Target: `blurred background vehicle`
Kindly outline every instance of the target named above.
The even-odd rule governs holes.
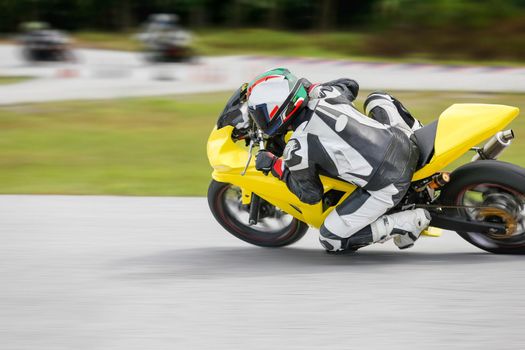
[[[27,61],[31,62],[46,61],[73,61],[73,56],[71,46],[71,39],[62,31],[51,29],[48,23],[44,22],[27,22],[20,25],[23,33],[19,36],[19,42],[21,46],[22,57]]]
[[[178,14],[154,14],[149,17],[148,21],[144,26],[145,30],[136,37],[144,44],[145,57],[148,62],[170,62],[187,61],[192,59],[194,55],[193,50],[191,46],[192,42],[192,36],[190,32],[180,27]]]

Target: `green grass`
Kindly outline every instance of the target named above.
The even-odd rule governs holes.
[[[21,82],[32,79],[31,77],[13,76],[0,76],[0,85],[12,84],[16,83]]]
[[[218,93],[168,97],[88,101],[60,102],[0,107],[0,193],[159,195],[205,195],[211,171],[205,153],[207,136],[230,93]],[[478,102],[507,104],[518,106],[525,110],[525,95],[513,94],[487,94],[402,92],[396,94],[409,108],[425,122],[435,119],[450,104],[458,102]],[[518,118],[512,125],[518,137],[514,145],[507,150],[503,159],[525,166],[525,118]],[[361,107],[362,99],[357,103]]]
[[[301,33],[260,29],[240,29],[236,30],[221,29],[217,30],[202,30],[194,33],[196,51],[201,55],[265,54],[271,55],[294,56],[326,57],[337,58],[346,57],[350,54],[355,56],[357,48],[361,41],[362,35],[351,33],[327,33],[323,34],[309,33]],[[73,34],[76,42],[79,46],[96,48],[126,50],[133,51],[141,49],[141,43],[135,38],[134,33],[78,32]]]
[[[221,107],[225,100],[226,94],[134,99],[123,99],[112,101],[66,102],[4,107],[0,111],[0,193],[42,193],[97,194],[175,195],[195,195],[204,193],[209,177],[209,169],[205,153],[206,138]]]
[[[141,46],[139,41],[134,37],[134,33],[120,33],[98,32],[78,32],[74,34],[75,44],[82,47],[104,49],[114,50],[135,51],[140,50]]]
[[[357,56],[361,53],[359,47],[362,41],[363,35],[354,33],[312,33],[308,32],[300,33],[294,32],[276,31],[261,29],[241,29],[236,30],[201,31],[196,34],[196,48],[199,53],[207,55],[246,54],[260,54],[284,56],[298,56],[332,58],[342,58],[352,56]]]
[[[520,65],[520,61],[488,60],[483,61],[468,59],[437,59],[430,54],[412,54],[406,57],[383,57],[371,54],[368,40],[371,34],[351,32],[297,32],[262,29],[244,29],[205,29],[194,32],[194,46],[198,55],[224,55],[247,54],[295,57],[310,57],[340,59],[347,58],[370,61],[413,62],[427,62],[453,64]],[[78,46],[94,48],[137,51],[141,49],[141,44],[134,36],[134,32],[119,33],[97,32],[78,32],[73,34]]]

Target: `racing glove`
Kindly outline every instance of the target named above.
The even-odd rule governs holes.
[[[284,164],[282,158],[276,157],[273,153],[266,151],[259,151],[256,158],[255,166],[257,170],[262,171],[266,175],[271,172],[273,176],[283,180],[284,175]]]

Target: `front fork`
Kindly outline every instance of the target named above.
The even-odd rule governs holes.
[[[257,194],[253,193],[252,193],[251,197],[251,201],[249,215],[249,224],[250,226],[258,224],[261,199]]]
[[[249,225],[255,225],[258,223],[261,198],[256,194],[243,188],[242,187],[241,198],[241,203],[243,207],[249,207]]]
[[[254,225],[258,224],[261,199],[256,193],[250,192],[242,188],[242,198],[241,200],[243,205],[250,205],[249,216],[249,225]],[[244,176],[246,172],[251,161],[253,148],[256,142],[258,142],[259,148],[259,152],[265,149],[264,139],[262,131],[258,128],[255,133],[250,137],[249,156],[245,167],[241,175]]]

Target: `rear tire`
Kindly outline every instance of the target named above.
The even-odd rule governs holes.
[[[503,238],[475,232],[456,232],[464,239],[475,246],[486,251],[499,254],[525,254],[525,169],[512,164],[495,160],[483,160],[466,164],[451,173],[450,183],[443,188],[439,198],[441,203],[447,205],[468,205],[465,201],[469,193],[473,193],[472,197],[478,197],[477,201],[474,205],[497,207],[502,204],[506,209],[510,208],[515,209],[518,226],[515,233],[511,237]],[[469,216],[468,209],[448,209],[451,215]],[[498,220],[498,217],[487,217],[483,220]],[[496,196],[499,201],[490,200]]]
[[[247,222],[243,222],[234,216],[228,208],[226,201],[226,197],[227,191],[233,187],[230,183],[223,183],[212,180],[208,190],[208,203],[211,211],[215,218],[229,233],[242,240],[251,244],[264,247],[283,247],[295,243],[304,236],[308,229],[308,225],[295,218],[291,218],[290,222],[283,228],[270,231],[263,231],[255,229],[253,226],[249,226]]]

